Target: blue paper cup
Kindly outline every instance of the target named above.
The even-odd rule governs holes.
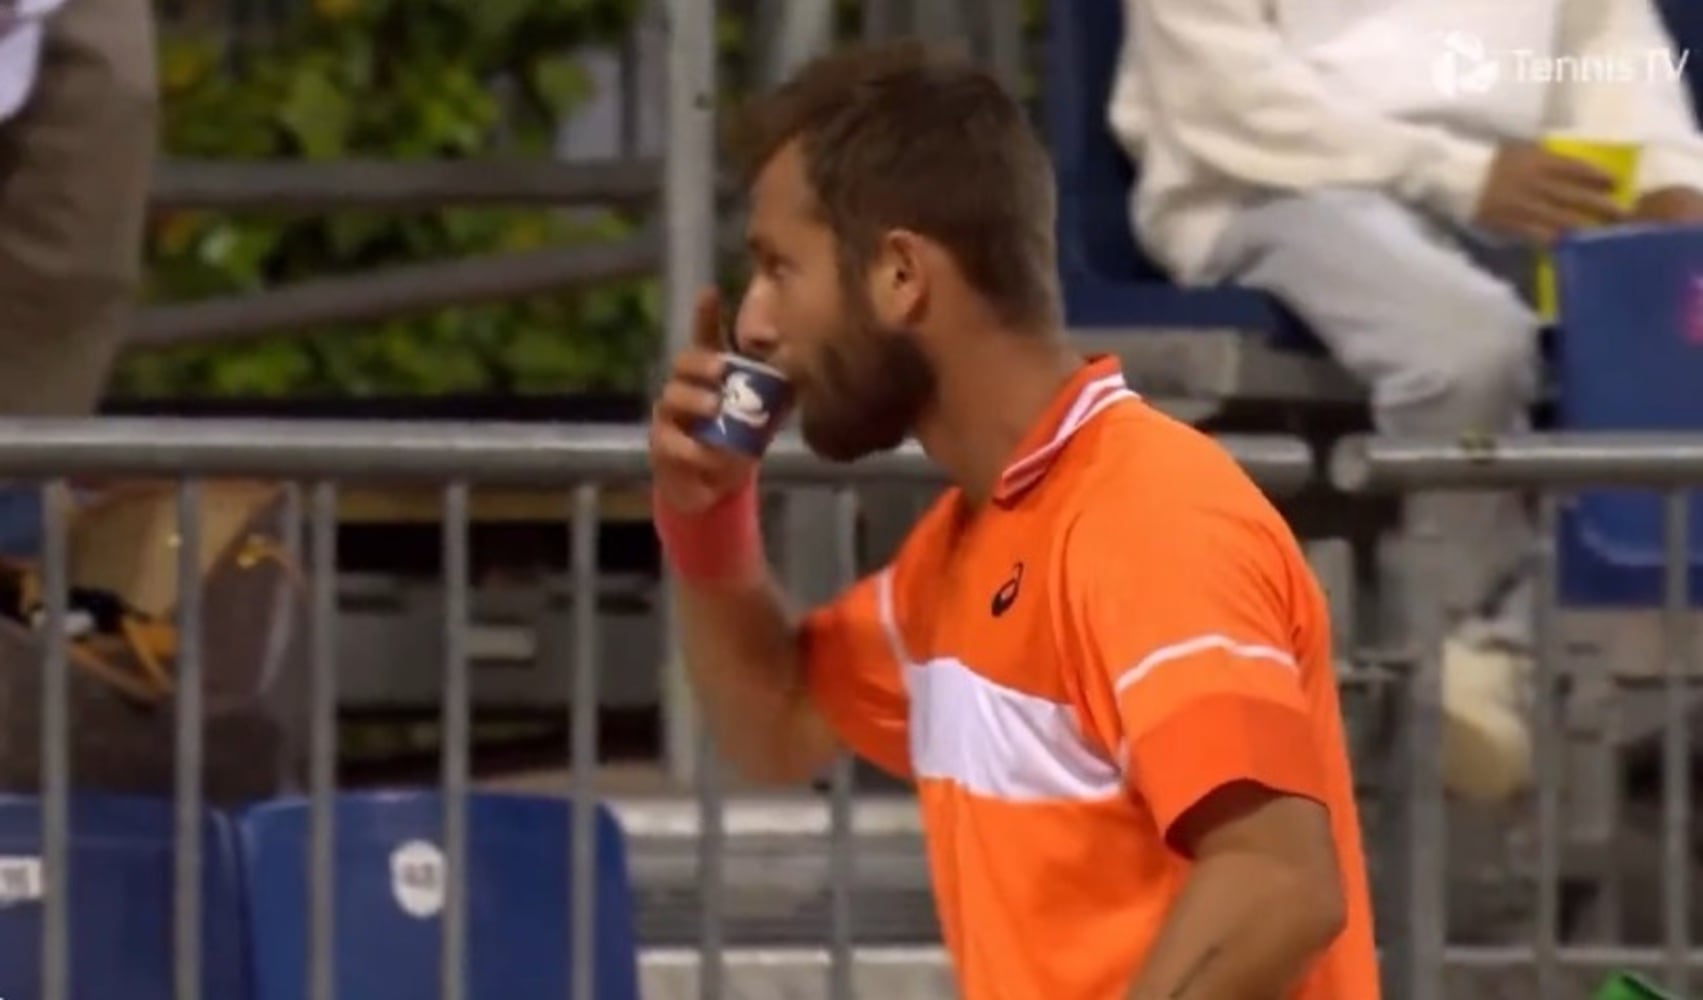
[[[772,440],[791,403],[792,395],[790,381],[774,367],[732,353],[723,355],[724,364],[720,412],[716,418],[702,422],[694,429],[694,436],[706,444],[759,459]]]

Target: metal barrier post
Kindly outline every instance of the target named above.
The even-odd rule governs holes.
[[[335,1000],[336,964],[335,934],[336,854],[335,800],[337,779],[337,611],[336,588],[338,509],[337,488],[333,482],[321,481],[313,485],[310,503],[310,643],[309,716],[310,822],[309,979],[311,1000]]]
[[[1443,1000],[1441,979],[1447,905],[1445,880],[1447,831],[1440,761],[1442,742],[1442,658],[1449,617],[1441,584],[1449,569],[1447,545],[1441,535],[1441,526],[1432,521],[1414,521],[1406,532],[1416,572],[1409,596],[1409,629],[1415,649],[1414,671],[1407,686],[1408,700],[1400,710],[1401,728],[1396,759],[1404,781],[1396,826],[1403,845],[1398,881],[1409,908],[1406,926],[1400,930],[1392,955],[1394,995],[1405,1000]]]
[[[724,867],[726,836],[724,809],[724,777],[706,726],[697,732],[696,793],[699,817],[698,882],[700,913],[699,966],[699,995],[702,1000],[720,1000],[724,992]]]
[[[830,891],[829,1000],[854,1000],[854,935],[853,915],[855,876],[855,837],[853,804],[855,759],[843,752],[833,764],[830,776],[829,853]],[[832,505],[833,571],[842,586],[850,585],[858,571],[857,535],[860,499],[851,490],[835,491]]]
[[[595,1000],[597,995],[595,890],[597,861],[596,816],[597,799],[599,666],[598,579],[600,511],[600,487],[589,483],[576,487],[573,498],[571,555],[574,646],[570,731],[572,788],[571,793],[571,980],[570,1000]]]
[[[1689,895],[1691,884],[1691,824],[1690,706],[1688,696],[1692,688],[1686,662],[1691,651],[1689,621],[1689,508],[1687,492],[1677,489],[1666,496],[1664,506],[1664,601],[1662,621],[1664,668],[1662,831],[1665,988],[1677,996],[1688,996],[1690,932]]]
[[[44,517],[43,597],[45,606],[43,662],[41,745],[44,803],[41,819],[44,868],[42,943],[42,980],[44,1000],[71,1000],[71,982],[69,928],[69,800],[71,783],[68,649],[66,631],[68,592],[68,491],[63,480],[53,480],[41,489]]]
[[[712,0],[655,0],[663,8],[668,46],[665,121],[668,140],[665,145],[663,212],[667,220],[664,276],[667,311],[663,356],[658,361],[658,374],[665,373],[674,356],[691,342],[696,297],[715,281],[715,129],[716,69],[715,22],[719,5]],[[664,685],[664,727],[669,770],[682,783],[695,777],[698,745],[691,692],[670,641]]]
[[[760,78],[768,85],[778,85],[810,58],[829,47],[833,42],[835,5],[829,0],[759,0],[754,23],[760,33],[757,48]]]
[[[204,823],[203,786],[203,727],[202,596],[200,562],[200,484],[187,479],[179,485],[177,523],[179,609],[178,616],[179,645],[176,668],[176,810],[175,876],[174,893],[175,997],[179,1000],[199,1000],[201,994],[202,920],[201,904],[202,842]]]
[[[1025,68],[1029,63],[1023,24],[1024,13],[1022,0],[982,0],[963,4],[963,19],[977,26],[981,35],[985,61],[1003,85],[1012,93],[1020,97]]]
[[[1538,997],[1558,996],[1560,989],[1559,934],[1561,917],[1560,871],[1562,846],[1561,795],[1563,757],[1562,722],[1558,704],[1561,645],[1555,632],[1554,607],[1557,597],[1557,556],[1554,538],[1559,522],[1557,499],[1548,493],[1541,498],[1536,542],[1537,552],[1532,617],[1534,647],[1532,741],[1537,814],[1537,860],[1536,925],[1534,929],[1534,974]]]
[[[668,316],[662,372],[676,353],[690,342],[696,296],[715,281],[716,206],[715,185],[716,20],[720,6],[713,0],[657,0],[665,4],[668,47],[665,121],[668,139],[665,148],[663,207],[666,218],[665,284]],[[700,994],[705,1000],[719,1000],[722,992],[721,872],[724,837],[719,768],[695,720],[695,709],[672,626],[668,628],[663,684],[664,729],[669,770],[676,780],[697,782],[700,810],[699,874],[701,911]],[[665,590],[666,617],[672,621],[672,599]]]
[[[442,925],[441,992],[442,1000],[464,1000],[466,993],[465,972],[468,947],[467,866],[468,851],[467,806],[470,764],[470,686],[467,640],[470,559],[468,532],[469,487],[466,481],[457,479],[443,488],[442,567],[444,586],[444,685],[441,734],[441,772],[444,837],[444,904]]]

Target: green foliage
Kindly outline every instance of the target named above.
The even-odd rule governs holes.
[[[350,157],[413,160],[491,155],[544,157],[565,112],[591,96],[591,81],[571,57],[574,48],[619,40],[627,34],[641,0],[315,0],[259,44],[232,48],[223,32],[169,29],[161,33],[165,151],[175,157],[234,160],[333,160]],[[641,385],[661,320],[657,283],[645,280],[499,305],[449,309],[423,317],[312,331],[259,344],[186,348],[135,356],[121,368],[116,389],[129,396],[239,395],[244,396],[420,394],[625,388]],[[182,302],[272,288],[318,277],[360,274],[398,265],[622,238],[635,223],[608,210],[565,212],[457,208],[416,215],[359,213],[289,218],[182,211],[156,219],[149,236],[151,301]]]

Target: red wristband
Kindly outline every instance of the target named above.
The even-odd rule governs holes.
[[[727,583],[750,579],[759,572],[765,562],[758,516],[758,493],[754,476],[735,492],[702,512],[684,513],[671,506],[654,490],[652,500],[653,518],[665,561],[672,572],[684,582],[699,584]]]

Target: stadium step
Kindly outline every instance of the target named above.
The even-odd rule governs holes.
[[[700,829],[695,798],[616,799],[611,804],[627,833],[631,868],[637,895],[640,940],[650,946],[694,948],[703,935],[705,916],[713,902],[721,915],[723,939],[732,947],[824,947],[830,942],[832,846],[826,797],[803,795],[732,800],[724,813],[725,850],[719,887],[705,887],[700,875]],[[862,797],[854,806],[853,834],[848,842],[855,875],[850,900],[852,938],[862,945],[935,944],[939,939],[915,804],[898,796]]]
[[[731,998],[812,998],[829,996],[830,953],[821,948],[733,948],[723,958],[724,996]],[[935,1000],[956,995],[947,958],[938,947],[859,948],[854,954],[853,996],[893,1000]],[[702,958],[696,948],[648,950],[641,958],[640,977],[643,1000],[698,1000]]]

